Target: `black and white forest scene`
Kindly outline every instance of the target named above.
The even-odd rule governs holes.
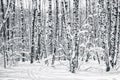
[[[0,80],[120,80],[120,0],[0,0]]]

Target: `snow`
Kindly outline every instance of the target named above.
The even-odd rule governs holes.
[[[119,80],[120,76],[120,72],[109,72],[109,73],[100,71],[96,72],[95,73],[96,69],[94,69],[96,68],[90,69],[93,70],[94,71],[87,70],[87,67],[88,66],[88,68],[90,68],[89,65],[90,64],[86,65],[82,64],[81,69],[83,68],[82,67],[86,68],[86,70],[82,70],[75,72],[77,73],[73,73],[69,72],[69,67],[65,65],[67,65],[69,64],[64,61],[58,62],[58,60],[55,64],[55,67],[48,66],[43,64],[44,63],[36,63],[38,62],[31,64],[28,62],[19,62],[18,65],[15,66],[10,68],[5,69],[1,68],[0,69],[0,80],[57,80],[55,79],[60,80]],[[92,61],[94,67],[96,67],[94,66],[98,67],[97,68],[101,66],[96,66],[96,65],[97,64],[93,62]],[[89,64],[90,63],[91,63],[90,61]]]

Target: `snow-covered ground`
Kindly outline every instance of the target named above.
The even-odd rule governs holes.
[[[101,72],[96,72],[93,70],[94,71],[85,70],[87,71],[83,70],[82,70],[78,72],[78,71],[75,73],[70,73],[69,70],[68,66],[65,66],[67,65],[63,62],[57,62],[55,65],[55,67],[47,66],[39,63],[35,63],[31,64],[28,62],[19,62],[18,65],[15,66],[10,68],[4,69],[0,67],[0,80],[120,80],[120,72],[108,72],[110,73],[99,71]],[[82,66],[81,67],[82,69]]]

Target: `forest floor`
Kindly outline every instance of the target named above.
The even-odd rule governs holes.
[[[68,66],[65,65],[67,64],[62,64],[65,62],[57,62],[55,65],[55,67],[47,66],[46,64],[46,66],[40,63],[35,63],[31,64],[28,62],[20,62],[15,66],[10,68],[10,67],[6,69],[4,69],[0,67],[0,80],[120,80],[120,72],[112,72],[106,73],[108,72],[102,72],[86,71],[80,70],[82,71],[76,71],[78,72],[74,73],[69,72],[69,70]]]

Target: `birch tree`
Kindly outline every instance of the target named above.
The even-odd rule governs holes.
[[[3,36],[2,34],[3,38],[3,48],[4,60],[4,68],[6,68],[6,54],[5,50],[6,44],[6,28],[4,24],[3,27]],[[5,12],[4,9],[4,5],[3,0],[1,0],[1,8],[2,16],[2,20],[4,20],[4,16]]]
[[[47,58],[48,57],[48,53],[47,42],[47,32],[46,19],[47,18],[46,15],[47,17],[46,12],[46,8],[45,10],[46,3],[45,5],[46,1],[44,0],[43,3],[42,10],[43,14],[42,18],[43,16],[43,23],[44,29],[43,27],[44,37],[44,47],[45,49],[44,58]],[[48,60],[46,60],[45,63],[46,64],[48,65]]]
[[[11,54],[12,59],[11,57],[12,61],[12,64],[15,64],[14,61],[13,57],[14,53],[14,44],[15,46],[14,42],[14,38],[13,40],[14,36],[14,29],[16,25],[15,24],[15,0],[12,0],[11,3],[11,14],[12,12],[11,16],[11,20],[10,18],[11,22],[11,28],[10,26],[11,32],[11,34],[10,32],[12,41],[11,45],[11,49],[12,53],[11,52],[12,56]]]
[[[37,11],[36,6],[36,0],[32,0],[32,6],[33,14],[32,27],[32,32],[31,30],[32,34],[31,32],[32,36],[31,37],[32,39],[31,44],[32,42],[31,47],[31,59],[30,63],[33,63],[34,59],[35,48],[34,45],[35,47],[34,36],[34,32],[35,34],[34,30],[35,26],[36,14],[36,9]]]
[[[38,18],[38,59],[40,59],[41,55],[41,32],[43,32],[39,29],[42,29],[41,18],[41,0],[39,0],[38,5],[38,10],[37,8],[38,12],[38,16],[37,14]]]
[[[74,18],[75,34],[75,38],[74,36],[75,40],[74,38],[75,42],[74,40],[74,46],[73,44],[74,48],[72,55],[71,65],[69,66],[71,66],[71,70],[69,70],[73,73],[75,73],[75,71],[78,66],[78,58],[79,54],[78,49],[79,49],[78,42],[78,25],[79,19],[78,10],[79,12],[78,8],[79,4],[79,0],[74,0],[73,4],[74,8],[73,12]]]
[[[117,53],[116,44],[117,46],[116,41],[117,43],[116,35],[117,37],[117,31],[118,27],[117,29],[118,25],[117,26],[118,18],[118,3],[117,5],[118,1],[119,0],[112,0],[112,2],[111,2],[108,0],[107,3],[108,9],[107,7],[108,11],[108,17],[109,31],[108,29],[109,33],[108,39],[109,41],[109,61],[107,65],[107,70],[105,71],[111,71],[109,70],[115,67],[115,58],[116,60],[115,56]]]
[[[25,42],[24,38],[25,32],[25,22],[24,15],[24,11],[23,4],[24,6],[23,1],[24,0],[20,0],[21,8],[21,25],[22,37],[21,35],[22,39],[22,42],[21,40],[22,43],[21,42],[22,45],[22,51],[24,52],[25,49]],[[25,61],[24,58],[22,60],[24,62]],[[24,57],[24,53],[23,54],[22,52],[23,56]]]
[[[48,50],[51,52],[48,54],[52,55],[53,58],[52,61],[51,65],[55,64],[54,63],[54,49],[53,38],[54,34],[53,29],[54,31],[53,25],[52,12],[52,0],[48,0],[48,5],[49,3],[48,8],[48,22],[47,20],[48,24],[48,28],[46,29],[48,29],[47,40],[49,45],[48,46]]]
[[[118,61],[117,63],[118,59],[118,55],[120,52],[119,48],[120,50],[120,4],[119,6],[120,1],[117,2],[118,10],[118,20],[117,24],[118,22],[117,33],[117,44],[116,42],[117,46],[117,52],[115,56],[115,65],[117,65]]]

